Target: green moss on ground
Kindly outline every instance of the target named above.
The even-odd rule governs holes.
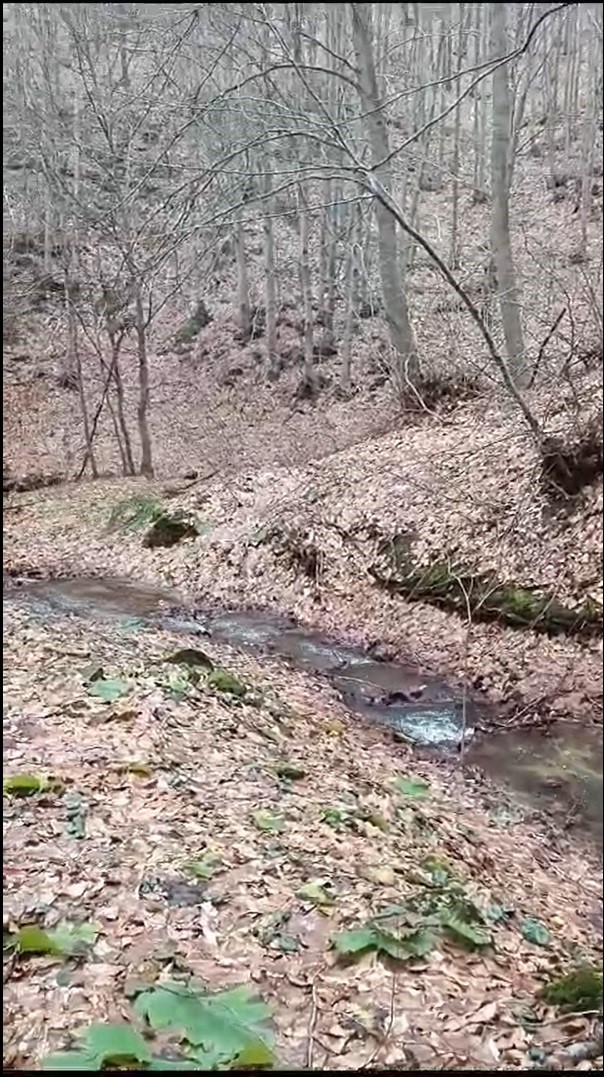
[[[600,1009],[602,1005],[603,981],[602,969],[596,966],[587,964],[576,968],[557,978],[551,980],[543,989],[542,996],[547,1002],[558,1007],[564,1012],[577,1012]]]
[[[492,573],[475,573],[467,566],[439,560],[427,566],[419,564],[413,558],[413,541],[408,535],[399,534],[381,544],[375,561],[368,570],[378,583],[389,590],[403,594],[408,598],[430,603],[468,616],[468,609],[475,620],[494,621],[516,628],[530,628],[549,635],[565,633],[588,637],[602,635],[602,612],[596,604],[587,600],[579,606],[572,608],[559,601],[553,594],[534,588],[498,580]]]

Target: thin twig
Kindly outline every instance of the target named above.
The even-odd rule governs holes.
[[[394,1021],[396,990],[396,977],[393,973],[391,981],[391,989],[389,1011],[388,1020],[382,1036],[369,1057],[359,1068],[362,1070],[367,1069],[375,1059],[380,1049],[386,1042],[392,1030]]]
[[[317,978],[316,976],[311,983],[311,1010],[308,1027],[307,1034],[306,1069],[313,1069],[314,1036],[318,1015],[318,1007],[316,990]]]

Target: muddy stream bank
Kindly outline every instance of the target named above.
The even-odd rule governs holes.
[[[190,610],[169,592],[125,580],[94,578],[40,580],[3,578],[3,602],[26,605],[32,616],[47,621],[66,614],[95,619],[155,626],[194,637],[206,637],[238,649],[278,656],[315,676],[327,678],[348,709],[362,720],[382,723],[423,752],[458,753],[463,748],[464,765],[476,768],[514,793],[517,801],[555,814],[562,820],[587,833],[601,847],[603,815],[602,730],[594,727],[560,723],[544,731],[528,729],[481,733],[481,719],[486,718],[486,706],[474,698],[463,698],[460,690],[437,678],[425,678],[419,670],[375,658],[360,649],[347,647],[271,613]]]

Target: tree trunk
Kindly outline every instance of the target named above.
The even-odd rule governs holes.
[[[273,223],[272,214],[272,201],[268,196],[264,202],[263,239],[265,268],[264,287],[266,318],[266,341],[269,378],[273,378],[279,373],[279,358],[277,344],[277,305]],[[268,171],[268,160],[264,160],[264,166],[267,171],[265,182],[265,194],[269,196],[271,188],[271,180]]]
[[[458,239],[460,148],[462,107],[460,103],[455,111],[454,124],[454,144],[452,169],[453,173],[452,190],[452,215],[451,238],[450,263],[452,269],[457,269],[459,262]],[[458,10],[459,23],[458,32],[456,64],[458,73],[455,79],[455,96],[459,98],[461,90],[461,77],[460,72],[462,64],[465,7],[464,3],[458,3]]]
[[[243,338],[247,341],[251,335],[252,325],[251,310],[245,248],[245,239],[243,223],[239,216],[236,226],[236,254],[238,298],[238,314],[239,328]]]
[[[498,297],[510,373],[518,387],[522,388],[528,381],[528,368],[526,364],[522,329],[510,235],[509,218],[509,181],[510,175],[509,160],[511,141],[511,110],[507,64],[501,64],[493,74],[491,175],[493,201],[491,223],[491,248],[496,272]],[[506,27],[506,5],[500,2],[491,4],[491,47],[493,57],[500,57],[508,51],[508,39]]]
[[[125,396],[119,360],[119,354],[121,342],[115,334],[108,331],[111,347],[111,377],[115,386],[117,416],[114,417],[122,461],[123,473],[127,475],[135,475],[135,468],[131,441],[125,416]]]
[[[298,205],[300,246],[299,250],[300,268],[300,284],[304,324],[304,356],[303,379],[308,388],[312,389],[314,385],[313,325],[311,278],[309,256],[309,240],[308,213],[305,195],[302,184],[298,184]]]
[[[346,280],[346,317],[342,342],[341,355],[342,360],[341,373],[341,386],[346,392],[350,390],[351,378],[351,349],[356,313],[356,308],[358,289],[358,245],[361,222],[361,211],[359,205],[351,205],[351,229],[349,239],[349,249]]]
[[[398,375],[415,384],[420,376],[415,340],[402,284],[398,255],[396,224],[387,208],[378,200],[376,211],[380,276],[386,317],[392,341],[398,357]],[[375,173],[384,188],[390,193],[392,186],[392,175],[389,163],[382,163],[390,154],[388,132],[382,102],[378,93],[372,39],[371,7],[370,3],[352,3],[353,39],[359,78],[361,102]]]
[[[150,384],[146,337],[146,328],[140,284],[137,282],[135,289],[135,304],[137,347],[139,367],[139,399],[137,412],[141,452],[140,474],[149,477],[153,477],[152,449],[150,432],[148,422],[148,413],[150,398]]]

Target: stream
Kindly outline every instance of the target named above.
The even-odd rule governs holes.
[[[463,700],[459,691],[441,679],[424,677],[418,669],[378,660],[362,650],[348,647],[272,613],[188,610],[175,593],[121,579],[85,578],[44,580],[3,578],[3,602],[27,605],[33,615],[45,620],[66,614],[126,624],[152,625],[191,636],[205,636],[240,650],[280,656],[296,668],[328,679],[348,709],[363,719],[382,723],[419,750],[455,754],[463,744],[465,765],[476,768],[513,792],[518,800],[578,824],[601,846],[603,822],[602,729],[563,722],[546,730],[523,729],[480,734],[481,714],[486,717],[487,707],[473,699]]]

